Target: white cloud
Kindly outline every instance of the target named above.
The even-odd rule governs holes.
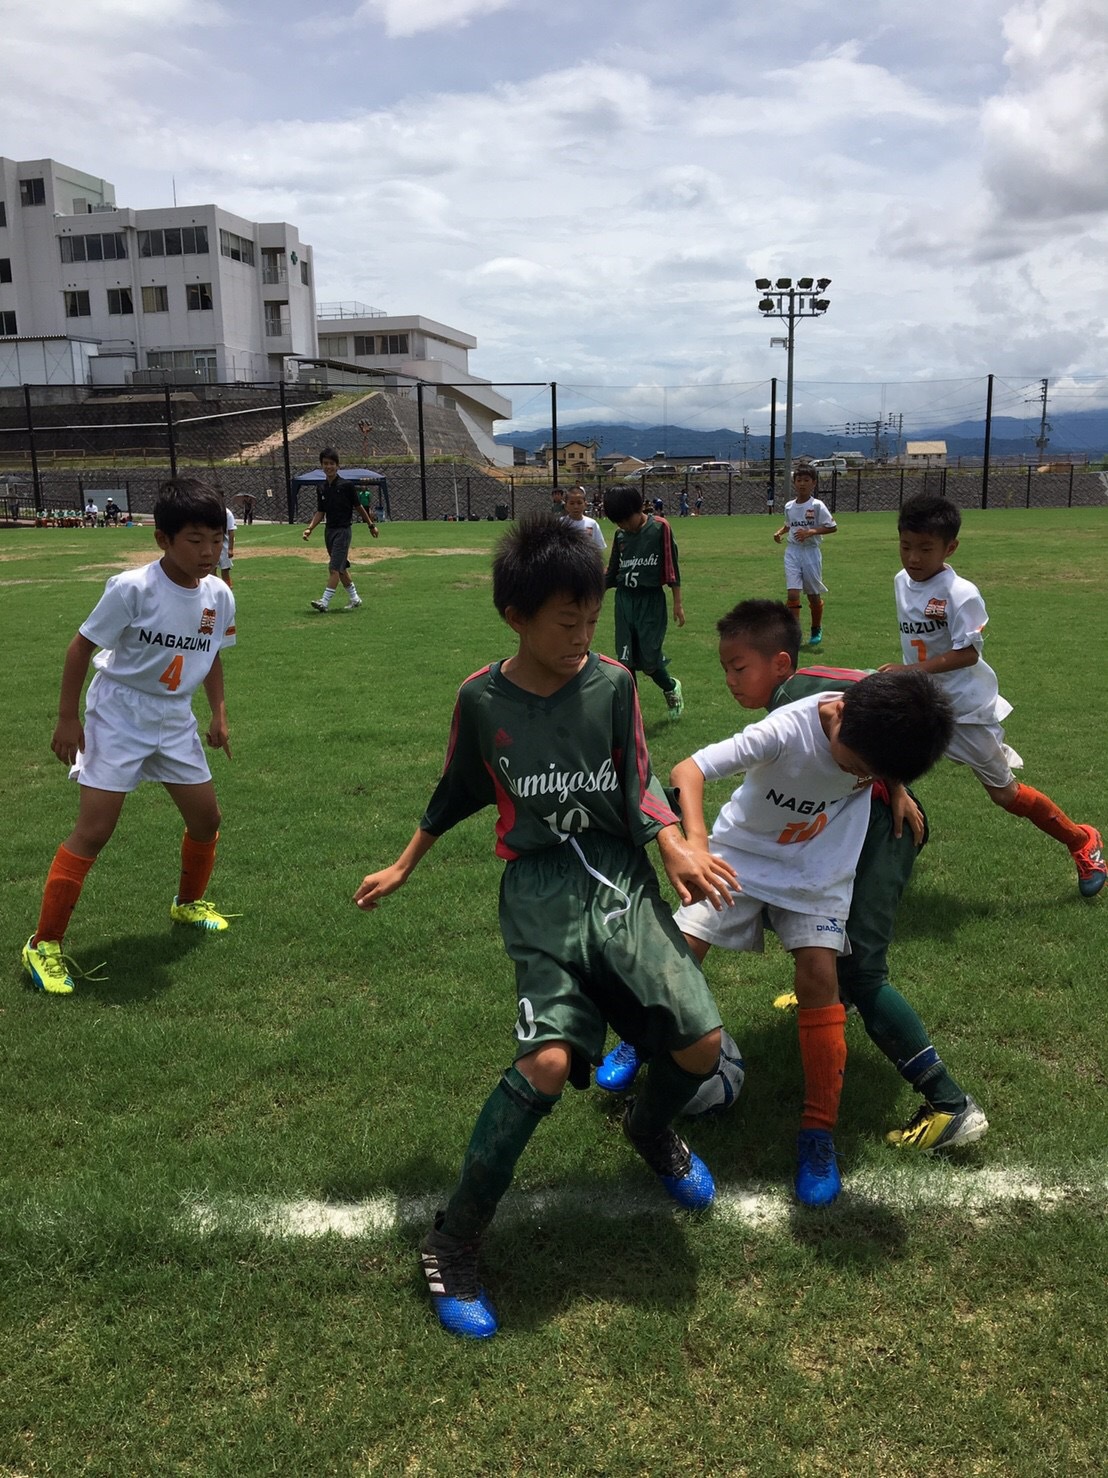
[[[460,27],[510,7],[516,0],[363,0],[358,14],[381,19],[388,37],[401,38],[439,29]]]

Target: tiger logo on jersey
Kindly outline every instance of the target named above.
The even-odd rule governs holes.
[[[943,621],[946,617],[947,602],[945,598],[932,597],[928,600],[923,613],[923,618]]]
[[[198,634],[203,635],[214,635],[215,630],[216,610],[213,608],[203,608],[202,614],[198,630]]]

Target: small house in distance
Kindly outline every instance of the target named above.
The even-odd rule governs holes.
[[[947,462],[947,443],[941,439],[933,441],[907,441],[902,465],[910,467],[945,467]]]

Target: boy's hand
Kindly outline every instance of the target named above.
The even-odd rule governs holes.
[[[682,600],[679,593],[675,589],[673,603],[673,619],[678,627],[683,627],[685,624],[685,614]]]
[[[917,848],[922,847],[926,833],[923,814],[915,800],[903,786],[895,786],[890,789],[890,806],[894,835],[898,840],[902,834],[904,821],[907,822]]]
[[[783,537],[781,531],[775,531],[773,538],[775,543],[780,544]]]
[[[207,745],[214,749],[223,749],[230,761],[232,757],[229,741],[229,730],[225,719],[212,717],[205,737]]]
[[[77,752],[84,749],[84,732],[79,719],[59,719],[51,739],[51,749],[61,763],[71,766],[75,761]]]
[[[312,531],[310,527],[303,532],[302,536],[303,540],[307,541],[310,537]]]
[[[899,663],[888,663],[880,666],[877,670],[880,672],[897,672],[910,670],[909,664]]]
[[[742,891],[737,875],[729,863],[705,850],[695,847],[684,838],[676,827],[667,827],[660,832],[657,839],[666,872],[683,905],[708,900],[717,911],[732,904],[735,894]]]
[[[358,907],[367,911],[373,910],[386,897],[400,888],[407,879],[408,872],[396,863],[389,867],[365,877],[353,896],[353,900]]]
[[[379,537],[379,529],[377,524],[375,521],[371,521],[369,526],[372,537],[375,539]]]

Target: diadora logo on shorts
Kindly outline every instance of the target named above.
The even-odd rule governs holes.
[[[837,919],[831,918],[824,922],[816,925],[816,932],[830,932],[837,935],[843,934],[843,927]]]
[[[215,630],[216,610],[213,608],[204,608],[202,614],[198,630],[198,634],[205,635],[213,635]]]
[[[503,748],[512,745],[514,741],[504,728],[500,727],[497,731],[494,737],[494,746],[497,748]]]
[[[928,601],[923,613],[923,619],[929,619],[944,620],[946,616],[947,600],[943,598],[933,597]]]

